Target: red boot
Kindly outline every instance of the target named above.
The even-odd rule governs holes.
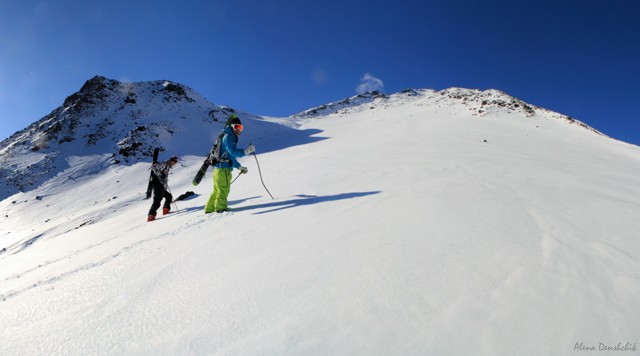
[[[148,222],[154,221],[156,218],[156,216],[154,215],[149,215],[147,221]]]
[[[163,208],[163,215],[165,215],[169,214],[170,210],[169,208]]]

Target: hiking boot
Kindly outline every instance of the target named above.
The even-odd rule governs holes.
[[[154,215],[149,215],[147,219],[147,222],[150,222],[155,220],[156,218],[156,216]]]

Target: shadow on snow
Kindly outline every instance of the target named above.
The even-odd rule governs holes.
[[[369,192],[363,192],[345,193],[327,196],[303,195],[296,195],[297,198],[283,201],[277,201],[261,204],[238,207],[232,207],[231,211],[236,212],[260,209],[269,209],[267,210],[254,213],[255,214],[263,214],[297,207],[317,204],[327,202],[358,198],[381,193],[379,191],[373,191]]]

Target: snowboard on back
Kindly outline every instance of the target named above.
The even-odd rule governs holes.
[[[208,155],[194,177],[192,183],[195,187],[196,186],[201,182],[207,171],[209,166],[212,165],[210,161]]]

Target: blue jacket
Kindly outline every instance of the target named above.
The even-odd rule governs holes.
[[[237,159],[237,158],[245,156],[244,150],[237,148],[238,137],[234,134],[232,128],[229,126],[223,130],[224,135],[221,140],[220,147],[220,160],[225,162],[221,162],[215,165],[216,168],[238,168],[241,166]],[[231,162],[227,162],[228,159]]]

